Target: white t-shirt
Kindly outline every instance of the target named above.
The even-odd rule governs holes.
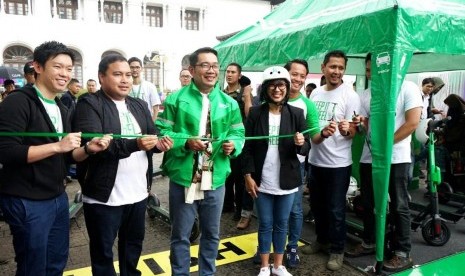
[[[279,146],[279,138],[270,138],[267,152],[262,171],[262,175],[261,182],[259,188],[259,192],[276,195],[283,195],[293,193],[297,191],[297,188],[290,190],[284,190],[280,188],[280,170],[281,164],[280,162],[278,144]],[[278,136],[280,127],[281,114],[277,115],[275,114],[269,113],[269,136]]]
[[[132,97],[141,99],[147,102],[148,106],[148,108],[152,116],[153,116],[153,106],[156,106],[161,104],[160,98],[157,92],[156,86],[147,81],[143,80],[140,85],[133,85],[133,86],[129,95]]]
[[[360,100],[358,94],[349,86],[342,84],[338,87],[330,91],[326,91],[326,85],[315,89],[309,97],[315,104],[319,112],[320,129],[326,127],[332,118],[337,121],[344,119],[351,121],[354,113],[358,114],[360,107]],[[342,136],[337,129],[334,134],[319,144],[311,143],[311,149],[309,155],[309,163],[316,166],[331,168],[346,167],[352,164],[352,156],[351,149],[352,139],[348,139]]]
[[[412,108],[423,107],[423,102],[420,90],[416,84],[410,81],[404,81],[402,85],[396,102],[395,129],[396,132],[405,122],[405,113]],[[409,136],[393,145],[393,149],[391,161],[392,164],[407,163],[411,163],[411,134]],[[366,89],[361,96],[362,102],[361,115],[369,117],[370,113],[371,89]],[[360,163],[372,163],[372,157],[370,151],[365,141]],[[367,135],[371,136],[370,129]]]
[[[147,180],[146,176],[148,165],[148,159],[145,151],[137,151],[132,153],[129,157],[119,160],[115,183],[111,193],[109,199],[106,203],[98,201],[89,197],[83,196],[83,202],[88,203],[93,203],[102,204],[110,206],[119,206],[139,202],[148,196],[147,187]],[[121,134],[128,135],[141,134],[141,130],[134,116],[128,110],[125,101],[114,101],[118,110],[121,127]]]
[[[51,121],[57,133],[62,133],[63,131],[63,125],[62,121],[61,112],[58,106],[54,100],[49,100],[42,98],[44,97],[39,97]],[[61,140],[61,136],[59,139]]]
[[[431,96],[427,94],[425,94],[420,90],[421,99],[422,105],[421,115],[420,119],[426,119],[428,116],[428,111],[429,99]]]

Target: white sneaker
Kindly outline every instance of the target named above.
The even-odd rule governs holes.
[[[267,267],[262,267],[260,270],[260,274],[259,272],[258,276],[268,276],[272,275],[270,273],[270,268],[268,265]]]
[[[291,274],[286,270],[285,266],[281,265],[277,268],[276,269],[273,265],[272,271],[272,275],[277,276],[292,276],[292,274]]]

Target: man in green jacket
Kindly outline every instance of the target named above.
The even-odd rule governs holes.
[[[170,217],[172,228],[170,258],[172,275],[189,275],[190,261],[190,243],[189,238],[195,218],[197,214],[202,232],[198,259],[199,269],[199,275],[214,275],[216,271],[215,262],[218,252],[220,221],[225,192],[224,183],[230,172],[230,158],[234,158],[240,154],[244,143],[244,128],[239,108],[236,101],[221,91],[218,84],[219,66],[216,50],[206,47],[197,50],[191,54],[189,60],[190,64],[188,69],[193,77],[191,84],[170,95],[164,102],[164,111],[159,117],[156,123],[162,135],[168,135],[174,139],[173,149],[165,154],[162,166],[164,173],[170,178],[169,201]]]

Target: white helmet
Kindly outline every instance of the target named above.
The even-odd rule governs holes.
[[[431,120],[430,118],[428,119],[422,119],[419,124],[415,131],[415,138],[422,144],[426,144],[428,140],[429,136],[427,132],[428,130],[428,125]]]
[[[287,80],[288,83],[290,83],[290,77],[289,73],[284,67],[278,66],[273,66],[264,70],[263,75],[263,79],[262,83],[266,82],[265,81],[277,79],[282,79]]]

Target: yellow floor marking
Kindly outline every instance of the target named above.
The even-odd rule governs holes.
[[[252,258],[257,249],[257,232],[245,235],[237,236],[221,240],[220,242],[218,256],[216,261],[216,265],[219,266]],[[138,264],[138,268],[144,276],[150,276],[154,275],[158,276],[171,275],[169,256],[169,250],[167,251],[141,256]],[[192,245],[190,249],[191,256],[191,265],[190,272],[198,271],[197,260],[199,245]],[[85,268],[68,271],[63,274],[65,276],[90,276],[92,275],[90,266]],[[118,261],[113,263],[117,272],[119,271]],[[304,244],[299,242],[299,246]]]

